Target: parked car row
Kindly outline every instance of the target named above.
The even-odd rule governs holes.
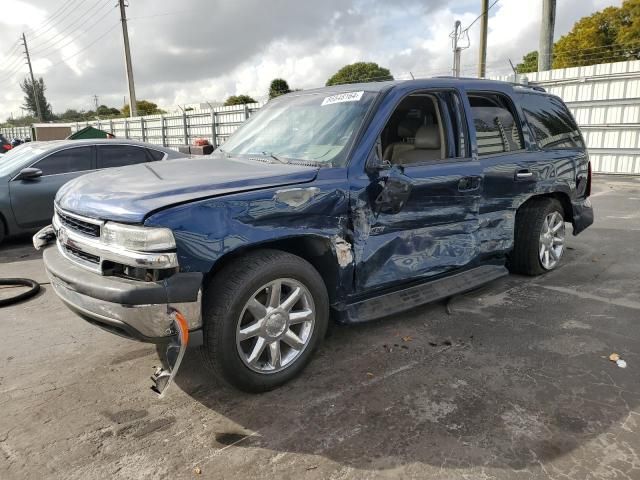
[[[61,186],[73,178],[98,170],[183,157],[184,155],[165,147],[129,140],[93,140],[65,140],[42,142],[29,142],[10,149],[0,159],[0,243],[4,237],[34,230],[50,223],[54,210],[53,206],[55,194]]]

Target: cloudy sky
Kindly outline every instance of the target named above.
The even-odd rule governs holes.
[[[356,61],[373,61],[389,68],[396,77],[442,75],[450,73],[451,43],[449,36],[456,18],[468,26],[479,14],[481,0],[236,0],[130,0],[127,10],[137,99],[149,99],[172,111],[177,104],[224,100],[230,94],[246,93],[260,99],[264,97],[271,79],[282,76],[296,89],[323,85],[327,78],[343,65]],[[22,32],[26,34],[36,75],[44,77],[49,101],[58,113],[70,108],[93,109],[93,95],[98,95],[101,104],[121,107],[126,91],[121,29],[115,0],[2,0],[3,12],[0,18],[0,119],[21,114],[22,95],[18,83],[27,72],[21,61],[21,47],[17,42]],[[508,58],[518,62],[524,53],[537,48],[541,0],[499,0],[489,14],[488,74],[509,74]],[[557,0],[556,38],[567,32],[578,18],[610,5],[619,5],[622,0]],[[462,53],[463,74],[475,75],[477,68],[478,21],[469,31],[470,47]]]

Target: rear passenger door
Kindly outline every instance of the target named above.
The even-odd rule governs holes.
[[[17,224],[24,228],[36,227],[49,223],[53,215],[53,202],[58,189],[68,181],[89,171],[95,169],[95,148],[91,146],[82,146],[63,149],[46,156],[31,166],[42,170],[42,175],[38,178],[26,180],[11,180],[10,185],[11,204]]]
[[[97,145],[98,152],[97,165],[98,169],[119,167],[154,161],[154,159],[146,148],[134,145],[103,145]]]
[[[510,250],[512,246],[515,221],[515,211],[522,201],[535,191],[539,156],[528,148],[523,133],[523,123],[514,104],[509,96],[501,92],[493,91],[468,91],[468,97],[472,123],[476,139],[477,157],[482,167],[484,182],[483,196],[479,211],[480,241],[479,248],[482,256],[489,256]]]

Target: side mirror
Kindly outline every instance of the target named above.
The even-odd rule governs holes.
[[[38,178],[42,176],[42,171],[37,168],[30,167],[22,169],[16,177],[15,180],[33,180]]]
[[[412,187],[410,179],[404,176],[399,169],[392,169],[387,177],[381,180],[382,188],[374,201],[375,208],[378,212],[395,214],[400,212],[407,202],[411,193]]]

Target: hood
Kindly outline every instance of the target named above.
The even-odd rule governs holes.
[[[290,164],[275,164],[243,159],[200,158],[182,159],[154,162],[104,170],[81,176],[65,184],[56,194],[56,202],[62,209],[88,217],[132,223],[141,223],[150,212],[176,204],[226,194],[258,189],[288,185],[313,181],[319,168]]]

